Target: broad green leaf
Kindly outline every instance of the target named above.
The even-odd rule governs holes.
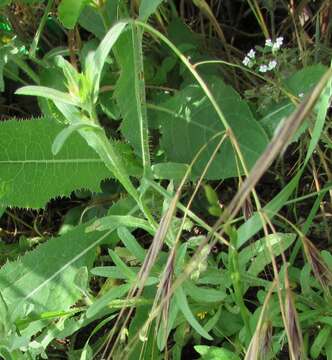
[[[308,66],[298,71],[292,76],[286,78],[283,82],[284,84],[291,93],[296,96],[299,96],[301,93],[304,94],[308,93],[319,81],[326,71],[327,67],[321,64],[316,64],[314,65]]]
[[[158,110],[150,114],[157,116],[162,136],[160,146],[164,150],[168,161],[190,164],[197,153],[205,144],[210,143],[193,166],[193,176],[197,177],[201,174],[221,138],[210,139],[225,130],[219,118],[206,95],[198,85],[189,85],[165,102],[157,106]],[[232,88],[224,84],[220,79],[210,76],[208,85],[231,127],[238,141],[245,160],[250,169],[267,145],[267,136],[254,118],[248,106]],[[221,179],[238,176],[238,171],[233,149],[228,138],[220,149],[207,173],[206,178],[211,179]]]
[[[173,163],[158,163],[160,164],[156,164],[152,165],[152,171],[155,178],[160,179],[168,179],[181,180],[185,175],[189,167],[187,164]]]
[[[186,319],[196,332],[206,339],[208,340],[212,340],[212,338],[206,331],[199,323],[193,314],[189,306],[186,295],[182,287],[180,287],[176,289],[175,294],[175,299],[178,307],[183,314]]]
[[[294,96],[305,96],[319,81],[327,69],[326,67],[320,64],[312,65],[300,70],[290,77],[283,81],[285,86]],[[284,100],[278,104],[274,104],[265,111],[265,114],[260,123],[264,128],[269,136],[272,138],[274,133],[281,121],[289,116],[296,108],[292,102],[288,100]],[[297,141],[299,137],[307,129],[307,123],[305,122],[297,131],[292,141]],[[316,109],[321,109],[317,105]]]
[[[201,345],[197,345],[193,347],[195,348],[195,350],[202,356],[201,359],[204,360],[240,360],[240,358],[234,353],[224,348],[220,348],[213,346]]]
[[[127,31],[123,32],[116,45],[114,53],[121,70],[120,77],[116,84],[114,95],[119,106],[122,117],[121,132],[142,159],[144,169],[147,170],[150,166],[150,160],[147,117],[146,107],[144,75],[142,51],[142,39],[141,30],[130,24]]]
[[[91,0],[62,0],[58,7],[58,16],[60,20],[65,27],[69,29],[73,29],[76,24],[81,13],[85,7],[90,1]]]
[[[149,17],[151,15],[155,12],[158,7],[163,1],[164,0],[142,0],[140,5],[139,12],[139,18],[144,21],[146,21]]]
[[[260,121],[260,123],[264,128],[269,137],[272,138],[276,129],[281,121],[288,116],[293,112],[295,108],[294,104],[287,100],[285,100],[275,105],[275,104],[268,109],[267,113]]]
[[[52,155],[51,149],[54,138],[65,127],[55,121],[45,118],[20,121],[12,120],[0,123],[0,132],[2,136],[0,140],[0,189],[4,189],[4,193],[0,199],[0,204],[11,206],[39,208],[44,207],[47,201],[58,196],[68,196],[73,190],[84,188],[94,191],[100,191],[100,181],[113,176],[93,150],[88,147],[78,134],[74,134],[70,137],[57,156]],[[129,160],[128,146],[123,144],[115,144],[125,159],[128,170],[132,173],[134,163]]]
[[[129,17],[127,16],[123,16],[121,9],[121,8],[126,7],[126,3],[121,0],[103,0],[101,8],[97,8],[90,6],[85,7],[80,16],[79,21],[80,26],[81,26],[89,32],[95,35],[98,39],[102,39],[108,29],[105,25],[105,19],[107,19],[109,24],[114,24],[120,18]]]
[[[68,310],[81,296],[81,292],[75,285],[75,278],[80,268],[84,266],[90,267],[95,256],[94,249],[97,244],[101,241],[104,235],[95,233],[87,234],[84,232],[85,226],[81,225],[67,234],[56,238],[49,239],[46,243],[40,245],[34,250],[28,253],[16,261],[8,263],[1,268],[0,273],[0,291],[8,307],[9,312],[16,317],[24,317],[26,309],[31,306],[32,311],[35,315],[44,312],[63,310]]]

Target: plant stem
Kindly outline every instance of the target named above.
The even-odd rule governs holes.
[[[84,138],[87,142],[98,154],[108,168],[114,175],[123,186],[126,190],[130,196],[132,196],[149,222],[151,226],[155,229],[157,229],[157,225],[150,211],[145,204],[141,198],[139,193],[132,183],[128,174],[124,166],[120,156],[115,149],[112,144],[107,137],[102,127],[99,131],[93,131],[85,129],[79,130],[80,135]]]

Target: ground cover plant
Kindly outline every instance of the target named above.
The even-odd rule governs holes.
[[[0,0],[0,240],[0,357],[6,360],[27,359],[200,359],[207,360],[332,359],[332,256],[331,252],[332,230],[331,106],[332,88],[332,6],[329,0],[276,1],[260,0],[217,1],[109,0]]]

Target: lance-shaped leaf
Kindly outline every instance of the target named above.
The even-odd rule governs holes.
[[[122,117],[121,131],[142,159],[144,169],[150,168],[150,161],[147,116],[146,109],[145,86],[143,68],[142,45],[142,37],[141,30],[137,28],[134,24],[130,24],[127,31],[123,32],[118,41],[115,47],[115,54],[121,69],[121,74],[119,80],[117,81],[114,95],[119,106]]]
[[[56,137],[65,127],[53,120],[44,118],[26,121],[19,121],[13,120],[0,123],[0,131],[2,135],[0,139],[0,189],[2,196],[0,200],[0,205],[36,208],[42,208],[52,198],[60,196],[68,196],[73,190],[84,188],[94,191],[100,191],[100,181],[113,176],[97,155],[76,132],[70,136],[56,156],[51,151],[53,141]],[[114,144],[118,149],[131,175],[137,175],[139,170],[127,144]]]

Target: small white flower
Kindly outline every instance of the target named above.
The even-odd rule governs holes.
[[[244,65],[249,67],[251,62],[250,58],[247,56],[246,56],[242,62]]]
[[[268,71],[268,69],[267,65],[260,65],[259,70],[257,71],[264,73]]]
[[[284,45],[283,44],[284,38],[283,37],[279,37],[276,39],[276,43],[280,46]]]
[[[298,94],[299,99],[300,98],[303,98],[304,97],[304,93],[302,92]]]
[[[282,37],[278,37],[272,47],[272,51],[276,51],[280,49],[283,43],[284,38]]]
[[[275,60],[271,60],[268,65],[268,70],[273,70],[277,65],[277,61]]]
[[[273,43],[271,39],[269,38],[270,39],[266,39],[265,44],[265,46],[272,47],[273,45]]]
[[[248,52],[247,57],[248,57],[252,59],[256,58],[255,57],[255,51],[252,49]]]

